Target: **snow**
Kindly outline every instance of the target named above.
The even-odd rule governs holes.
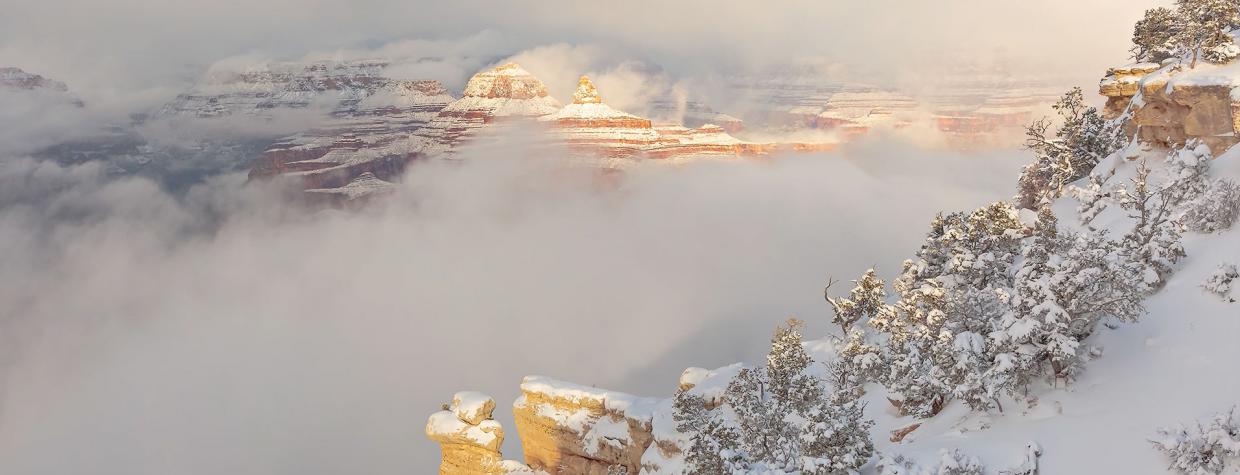
[[[1236,404],[1240,385],[1234,366],[1240,359],[1240,309],[1202,290],[1199,285],[1215,273],[1221,262],[1240,262],[1240,225],[1222,234],[1212,235],[1186,234],[1184,245],[1188,253],[1162,290],[1145,301],[1148,313],[1138,322],[1102,331],[1088,343],[1105,349],[1105,354],[1090,362],[1085,372],[1068,386],[1034,388],[1032,402],[986,414],[972,413],[958,401],[952,401],[938,416],[923,421],[897,416],[886,401],[882,387],[869,386],[867,414],[877,420],[873,433],[878,451],[905,454],[928,465],[942,449],[960,448],[963,453],[980,457],[988,467],[1004,466],[1032,440],[1040,444],[1044,454],[1038,462],[1043,473],[1091,473],[1164,474],[1169,461],[1149,445],[1158,428],[1205,419]],[[1240,149],[1234,149],[1213,162],[1212,176],[1240,177]],[[915,422],[924,424],[901,443],[887,442],[885,434]],[[1131,175],[1135,164],[1117,158],[1122,152],[1102,165],[1118,167],[1117,180]],[[1063,198],[1054,205],[1059,216],[1074,216],[1076,203],[1072,198]],[[1099,216],[1100,226],[1119,226],[1123,217]],[[1144,152],[1151,164],[1165,156],[1162,152]],[[1061,218],[1061,225],[1070,225],[1074,220]],[[814,355],[825,360],[830,355]]]
[[[640,397],[620,392],[601,389],[557,380],[543,376],[533,375],[524,377],[520,387],[523,392],[534,392],[557,398],[573,401],[595,401],[601,403],[604,408],[624,415],[631,418],[642,420],[649,420],[661,399]]]
[[[496,434],[500,429],[500,424],[493,420],[486,420],[478,425],[471,425],[459,419],[453,411],[439,411],[429,416],[425,432],[429,435],[447,438],[452,437],[458,437],[481,446],[486,446],[493,443],[497,438]]]
[[[553,113],[560,109],[560,103],[552,97],[541,97],[530,99],[524,99],[501,97],[478,97],[468,95],[448,105],[443,111],[464,113],[473,112],[483,112],[497,117],[518,116],[535,117]]]
[[[539,120],[548,121],[563,119],[634,119],[641,120],[640,117],[617,110],[604,103],[574,103],[566,106],[554,113],[546,116],[540,117]]]

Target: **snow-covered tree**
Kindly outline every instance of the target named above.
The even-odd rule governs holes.
[[[870,459],[874,449],[868,433],[873,422],[864,418],[864,406],[849,392],[831,392],[811,371],[812,359],[804,349],[798,321],[777,329],[764,367],[742,369],[727,387],[723,406],[707,411],[701,398],[682,392],[674,403],[674,416],[679,431],[689,434],[692,442],[685,459],[690,473],[791,472],[810,474],[830,474],[853,473]]]
[[[1240,2],[1233,0],[1176,0],[1176,15],[1179,19],[1174,43],[1191,58],[1190,67],[1195,68],[1199,59],[1215,63],[1226,63],[1235,58],[1240,51],[1235,44],[1231,34],[1240,22]]]
[[[984,472],[984,468],[980,460],[976,457],[966,455],[958,449],[949,450],[945,449],[940,451],[940,460],[936,475],[982,475]]]
[[[861,387],[868,381],[875,380],[883,374],[884,360],[880,347],[871,341],[869,332],[861,328],[852,328],[837,349],[837,357],[829,366],[830,377],[835,383],[838,391],[848,391],[851,387],[853,392],[860,393]]]
[[[1046,118],[1037,121],[1026,128],[1026,148],[1034,153],[1034,161],[1025,167],[1018,183],[1017,207],[1033,210],[1043,202],[1059,197],[1067,184],[1085,176],[1103,159],[1120,148],[1125,142],[1119,122],[1104,120],[1099,112],[1085,101],[1082,90],[1078,87],[1065,94],[1054,106],[1058,116],[1057,121]],[[1059,129],[1051,130],[1056,122],[1060,123]]]
[[[1150,291],[1160,288],[1172,270],[1172,266],[1186,255],[1181,243],[1182,235],[1181,225],[1172,218],[1178,203],[1182,202],[1188,187],[1172,183],[1160,189],[1150,183],[1150,169],[1142,162],[1130,187],[1121,194],[1119,204],[1130,212],[1130,216],[1135,222],[1134,227],[1123,239],[1124,251],[1127,255],[1131,272],[1140,276]]]
[[[984,474],[984,468],[978,458],[966,455],[958,449],[944,449],[939,452],[938,466],[933,469],[927,469],[901,455],[895,454],[880,454],[879,459],[875,466],[877,474],[882,475],[980,475]]]
[[[832,322],[840,327],[843,334],[847,335],[854,324],[865,318],[870,318],[882,312],[889,312],[890,308],[886,303],[886,293],[885,282],[878,277],[875,269],[868,269],[860,279],[854,281],[855,286],[849,293],[849,298],[832,298],[829,292],[832,284],[828,283],[824,291],[825,297],[833,311]]]
[[[1235,464],[1240,456],[1240,420],[1234,407],[1229,412],[1215,414],[1207,424],[1197,423],[1193,426],[1186,427],[1182,425],[1174,428],[1160,428],[1155,438],[1150,441],[1156,449],[1166,454],[1170,460],[1169,469],[1191,475],[1221,474],[1228,466]]]
[[[1191,204],[1180,219],[1187,229],[1194,232],[1206,234],[1224,231],[1231,228],[1240,216],[1240,185],[1229,179],[1221,179],[1211,182],[1207,190]]]
[[[1177,47],[1176,41],[1182,27],[1182,22],[1174,10],[1163,7],[1146,10],[1144,18],[1135,24],[1132,41],[1134,45],[1132,51],[1133,59],[1140,62],[1152,62],[1159,63],[1176,55]]]
[[[878,347],[871,342],[870,333],[866,326],[856,326],[860,322],[867,321],[872,318],[883,320],[889,319],[894,310],[886,301],[886,283],[878,277],[875,269],[869,269],[857,280],[848,297],[831,297],[830,290],[832,283],[828,283],[824,291],[825,297],[833,312],[832,322],[839,325],[844,334],[837,351],[837,359],[830,364],[829,369],[838,389],[843,391],[854,387],[856,392],[867,381],[877,377],[881,372],[882,359]]]

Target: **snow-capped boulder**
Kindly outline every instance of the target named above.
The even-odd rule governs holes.
[[[654,410],[661,400],[641,397],[563,382],[540,376],[528,376],[521,383],[522,394],[514,404],[514,415],[524,450],[525,462],[535,469],[543,470],[553,475],[560,474],[605,475],[612,469],[623,467],[629,473],[639,473],[642,456],[653,440],[651,423]]]
[[[466,391],[454,395],[452,404],[444,410],[436,412],[429,417],[425,430],[430,439],[440,444],[442,453],[440,475],[493,474],[509,473],[508,463],[503,460],[500,450],[504,437],[501,425],[491,417],[495,405],[494,400],[481,393]]]

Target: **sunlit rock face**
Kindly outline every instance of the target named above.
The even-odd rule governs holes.
[[[504,438],[504,433],[499,423],[491,418],[496,405],[493,399],[481,393],[467,391],[456,393],[450,405],[430,416],[425,428],[426,436],[441,446],[441,461],[439,473],[443,475],[500,474],[511,472],[503,459],[500,451]]]
[[[628,473],[639,473],[643,454],[653,441],[651,423],[655,407],[660,403],[659,399],[641,398],[622,393],[557,381],[548,378],[533,376],[524,379],[521,388],[522,393],[513,407],[517,428],[521,438],[526,463],[532,468],[554,474],[606,475],[621,466]]]
[[[609,475],[615,473],[669,473],[683,466],[685,454],[691,443],[689,436],[678,429],[674,414],[674,398],[648,398],[560,381],[540,376],[527,376],[520,386],[521,394],[513,405],[514,416],[524,453],[524,463],[501,459],[498,449],[503,436],[499,426],[490,417],[494,404],[487,396],[469,392],[458,393],[451,405],[431,416],[427,426],[427,435],[442,447],[441,474],[477,473],[542,473],[556,475]],[[678,390],[701,398],[707,410],[724,404],[725,390],[741,369],[740,363],[716,369],[690,368],[685,370],[677,383]],[[498,466],[508,472],[496,472]]]
[[[586,76],[582,76],[573,97],[573,102],[556,112],[542,117],[541,121],[555,125],[552,133],[578,153],[595,154],[616,158],[631,157],[649,148],[659,140],[659,135],[653,128],[650,120],[617,110],[604,103],[593,83]]]
[[[1158,70],[1161,66],[1157,64],[1144,63],[1121,67],[1111,68],[1100,83],[1099,93],[1108,99],[1103,111],[1106,118],[1113,119],[1122,114],[1128,107],[1133,97],[1139,92],[1141,79],[1153,72]]]
[[[1141,142],[1162,147],[1179,147],[1192,138],[1200,140],[1209,146],[1216,156],[1240,141],[1236,135],[1240,128],[1240,101],[1235,96],[1233,83],[1240,73],[1226,66],[1202,65],[1197,70],[1169,65],[1165,67],[1144,64],[1111,69],[1100,84],[1100,93],[1108,98],[1104,112],[1108,118],[1125,118],[1125,133],[1136,136]]]

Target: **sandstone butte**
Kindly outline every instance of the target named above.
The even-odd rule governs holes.
[[[503,431],[490,417],[495,402],[476,393],[459,393],[445,410],[432,415],[427,426],[428,437],[442,446],[441,475],[492,473],[529,473],[605,475],[611,473],[657,473],[664,467],[679,466],[689,441],[675,430],[671,398],[646,398],[530,375],[521,384],[521,394],[512,407],[524,451],[524,463],[502,459],[499,449]],[[1144,64],[1110,69],[1100,85],[1100,94],[1107,97],[1106,117],[1124,120],[1125,130],[1150,147],[1176,147],[1196,138],[1209,145],[1217,154],[1236,143],[1240,126],[1240,99],[1234,99],[1228,77],[1240,77],[1240,65],[1200,66],[1198,70],[1186,70],[1171,66]],[[683,372],[676,388],[702,397],[708,409],[723,404],[724,389],[741,368],[738,364],[712,370],[691,367]],[[595,126],[646,130],[640,119],[621,112],[595,107],[603,104],[589,80],[583,77],[573,103],[597,111]],[[572,129],[580,126],[586,108],[581,106],[548,119]],[[899,440],[918,428],[912,425],[893,432],[891,440]]]

